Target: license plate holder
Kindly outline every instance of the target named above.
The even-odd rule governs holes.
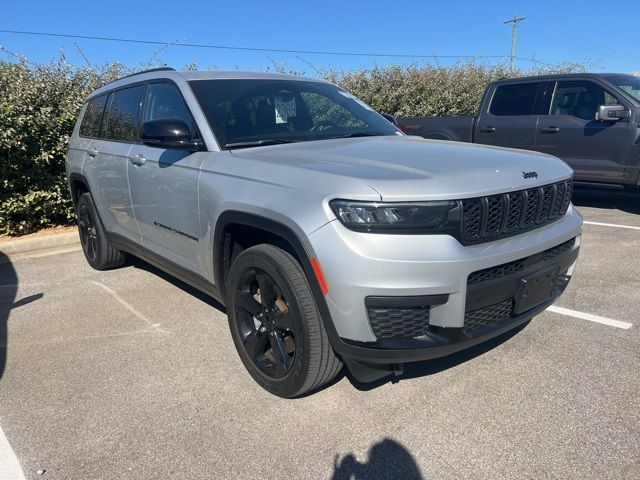
[[[558,276],[559,266],[552,266],[543,270],[536,272],[521,279],[520,284],[515,299],[514,313],[517,315],[525,312],[535,307],[549,298],[553,290],[555,282]]]

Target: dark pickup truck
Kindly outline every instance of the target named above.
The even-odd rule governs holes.
[[[576,182],[611,184],[627,187],[640,187],[640,77],[623,74],[560,74],[501,80],[488,84],[477,117],[406,117],[397,119],[400,128],[409,134],[435,139],[477,143],[539,151],[559,157],[574,169]]]

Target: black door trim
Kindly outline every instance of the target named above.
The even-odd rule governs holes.
[[[134,242],[119,234],[107,232],[107,240],[116,248],[140,258],[145,261],[182,281],[187,284],[209,295],[217,301],[224,305],[224,299],[216,286],[203,277],[188,270],[160,256],[146,248]]]

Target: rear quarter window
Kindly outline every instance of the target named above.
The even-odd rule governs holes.
[[[89,101],[86,108],[80,127],[80,135],[84,137],[99,137],[101,129],[103,115],[105,108],[107,99],[107,95],[102,95]]]
[[[535,83],[526,83],[503,85],[497,87],[491,102],[489,113],[498,116],[512,116],[533,115],[537,93],[540,82]]]

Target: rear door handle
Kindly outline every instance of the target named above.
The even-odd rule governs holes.
[[[480,128],[480,131],[483,133],[492,133],[496,131],[495,127],[489,126],[485,127]]]
[[[129,156],[129,159],[132,164],[139,166],[144,165],[145,161],[146,163],[146,159],[142,154],[139,154],[135,155]]]
[[[560,131],[559,127],[543,127],[541,130],[542,133],[556,133]]]
[[[93,149],[89,149],[87,152],[87,155],[90,157],[95,158],[98,154],[99,152],[97,150]]]

